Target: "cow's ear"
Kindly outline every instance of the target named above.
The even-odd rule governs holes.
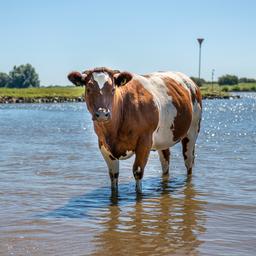
[[[82,74],[78,72],[71,72],[70,74],[69,72],[68,78],[71,82],[77,86],[81,86],[85,85],[86,81],[86,77],[87,75],[83,73],[84,74]]]
[[[131,74],[128,72],[123,72],[119,73],[118,72],[115,76],[114,74],[115,84],[117,86],[122,86],[128,83],[132,78],[132,74]]]

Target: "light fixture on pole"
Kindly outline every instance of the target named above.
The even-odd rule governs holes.
[[[197,40],[199,44],[199,66],[198,77],[200,80],[201,76],[201,47],[202,43],[204,40],[204,38],[198,38]]]

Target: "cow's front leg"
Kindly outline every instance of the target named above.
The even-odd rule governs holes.
[[[112,190],[117,191],[118,187],[118,183],[119,169],[119,160],[115,159],[107,149],[102,145],[100,148],[100,150],[107,164],[109,172],[109,174],[111,182],[111,186]]]
[[[146,165],[150,151],[152,144],[152,136],[146,136],[138,140],[138,142],[135,151],[135,161],[133,167],[133,171],[134,177],[136,181],[136,189],[137,193],[141,193],[142,191],[142,180],[144,172],[144,169]]]

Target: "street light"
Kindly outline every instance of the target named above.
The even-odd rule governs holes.
[[[212,91],[213,93],[213,89],[214,75],[215,69],[212,69]]]
[[[198,77],[200,80],[201,70],[201,47],[202,43],[204,40],[204,38],[198,38],[197,40],[199,44],[199,68]]]

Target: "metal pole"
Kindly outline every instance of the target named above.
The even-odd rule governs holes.
[[[215,69],[212,69],[212,93],[213,91],[213,87],[214,75]]]
[[[199,68],[198,77],[200,80],[201,76],[201,48],[202,42],[205,40],[202,38],[198,38],[197,40],[199,44]]]

